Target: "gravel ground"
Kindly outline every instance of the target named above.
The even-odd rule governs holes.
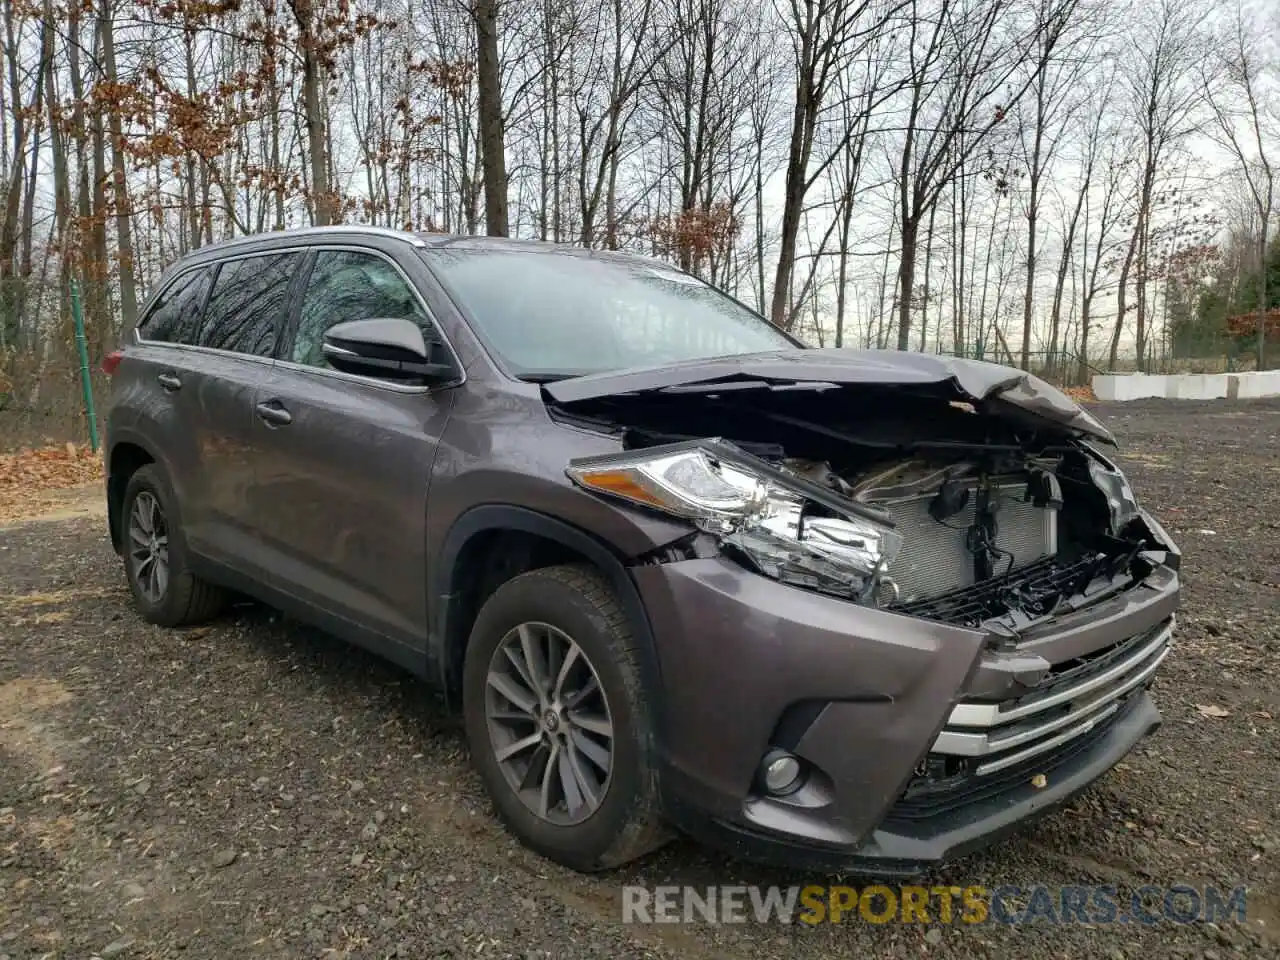
[[[788,884],[832,881],[732,862],[682,840],[634,867],[592,879],[572,874],[523,851],[497,826],[468,767],[457,722],[440,715],[426,687],[372,658],[258,607],[244,607],[209,627],[178,632],[149,627],[136,618],[99,515],[79,514],[75,505],[0,530],[0,957],[238,957],[242,956],[726,958],[912,956],[1047,957],[1280,956],[1280,691],[1274,678],[1280,650],[1280,402],[1152,402],[1097,408],[1123,439],[1123,459],[1140,497],[1156,508],[1185,551],[1185,598],[1180,634],[1154,689],[1166,721],[1161,730],[1081,799],[1001,845],[928,878],[928,884],[1115,884],[1122,893],[1145,884],[1249,885],[1249,919],[1245,924],[1074,925],[711,925],[623,925],[619,893],[623,883]],[[79,509],[95,507],[99,493],[91,487]]]

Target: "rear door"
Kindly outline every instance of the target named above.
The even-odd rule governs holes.
[[[183,517],[197,512],[202,463],[206,447],[198,438],[204,431],[194,423],[196,413],[192,388],[203,375],[202,356],[196,347],[201,315],[217,267],[205,265],[184,270],[168,281],[141,318],[112,385],[111,433],[141,442],[153,452],[173,487]]]
[[[424,300],[391,253],[359,247],[317,249],[298,311],[277,352],[278,359],[254,406],[270,436],[261,445],[257,488],[267,508],[258,513],[263,549],[271,554],[270,573],[275,587],[344,621],[373,644],[369,631],[393,642],[379,652],[406,662],[423,649],[426,630],[426,575],[425,542],[426,498],[432,466],[454,397],[454,391],[343,373],[328,366],[321,349],[324,330],[343,321],[388,317],[412,318],[422,329],[427,342],[447,351]]]
[[[187,519],[188,538],[200,553],[249,573],[261,561],[256,530],[264,504],[255,491],[258,458],[267,431],[253,407],[270,374],[276,345],[284,330],[303,277],[306,253],[303,249],[246,255],[219,261],[197,334],[200,376],[180,388],[194,423],[200,425],[199,475],[192,478],[192,488],[198,490],[197,511]]]
[[[134,346],[128,352],[128,390],[135,393],[118,404],[133,422],[119,426],[149,440],[175,489],[185,540],[195,553],[223,562],[233,562],[243,554],[253,478],[253,443],[258,424],[253,411],[254,396],[269,374],[276,339],[283,328],[289,302],[287,288],[305,255],[296,253],[263,258],[246,257],[201,266],[179,274],[162,292],[138,326]]]

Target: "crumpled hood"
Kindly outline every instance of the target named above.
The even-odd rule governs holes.
[[[1063,392],[1039,378],[1018,369],[977,360],[944,357],[904,351],[800,348],[791,350],[706,359],[576,377],[544,384],[545,394],[563,405],[607,396],[660,391],[687,386],[756,381],[777,384],[809,382],[853,387],[859,385],[899,385],[926,391],[934,387],[940,398],[974,403],[995,412],[1004,404],[1073,432],[1115,444],[1115,438],[1107,428]]]

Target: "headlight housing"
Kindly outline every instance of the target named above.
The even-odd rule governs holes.
[[[1129,523],[1140,516],[1140,510],[1133,492],[1126,478],[1119,468],[1105,459],[1096,451],[1092,451],[1094,455],[1088,460],[1088,468],[1091,481],[1103,495],[1107,503],[1109,513],[1110,533],[1118,537]]]
[[[804,478],[777,469],[720,439],[658,446],[632,452],[575,460],[567,467],[567,475],[582,488],[686,519],[717,538],[722,547],[773,579],[858,600],[879,602],[882,573],[902,547],[902,537],[885,513],[847,500]]]

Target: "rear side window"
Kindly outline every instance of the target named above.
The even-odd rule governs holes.
[[[161,293],[139,324],[137,330],[139,336],[146,340],[169,343],[192,344],[196,343],[201,308],[208,290],[211,271],[207,268],[197,268],[178,275]]]
[[[289,293],[292,281],[303,261],[303,252],[248,257],[224,262],[219,267],[212,292],[202,317],[197,343],[201,346],[270,358],[274,350],[277,327],[284,322],[290,307]]]

